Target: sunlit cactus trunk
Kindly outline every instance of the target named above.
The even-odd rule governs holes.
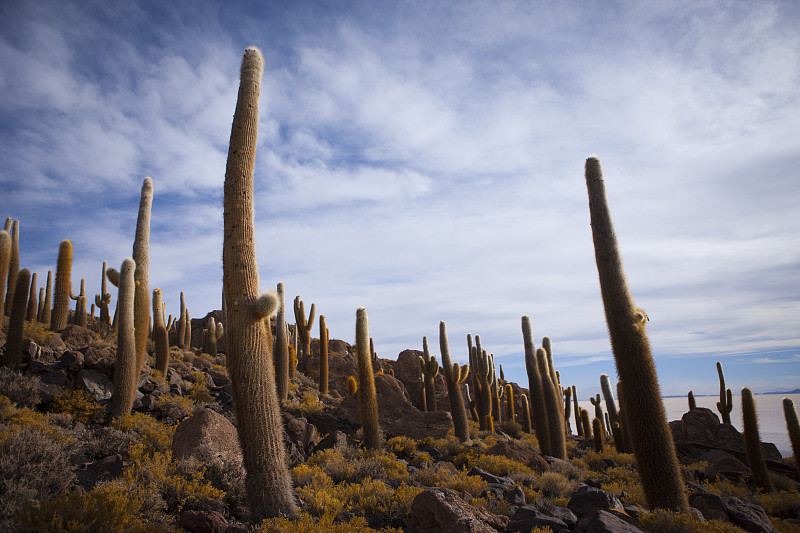
[[[259,297],[259,279],[255,246],[254,209],[254,168],[257,142],[258,110],[263,64],[261,52],[255,48],[247,48],[242,62],[240,86],[231,134],[224,188],[223,288],[227,345],[227,362],[232,384],[232,394],[237,415],[237,427],[246,473],[246,489],[251,509],[251,518],[255,521],[272,516],[296,516],[297,510],[283,442],[283,426],[275,386],[271,334],[264,322],[277,307],[277,295],[272,297],[272,310],[266,295]]]
[[[602,169],[598,159],[590,158],[586,160],[585,177],[588,192],[592,234],[604,308],[618,374],[624,385],[620,399],[624,411],[623,424],[629,421],[632,448],[635,455],[644,492],[649,506],[689,512],[688,501],[671,434],[667,421],[654,363],[643,321],[639,316],[628,286],[606,198]]]

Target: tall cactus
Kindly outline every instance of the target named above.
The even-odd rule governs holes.
[[[95,295],[95,303],[99,309],[99,321],[100,323],[99,328],[102,333],[106,332],[110,326],[110,319],[109,306],[111,299],[111,294],[107,290],[107,263],[105,260],[102,265],[101,280],[101,293]]]
[[[37,293],[37,273],[34,272],[31,276],[30,283],[30,289],[29,291],[25,319],[26,321],[31,322],[37,321],[36,320],[38,306]]]
[[[304,369],[305,360],[311,356],[311,331],[313,326],[315,311],[315,304],[312,303],[308,317],[306,320],[304,303],[298,295],[294,301],[294,311],[296,322],[296,330],[301,346],[301,354],[298,360],[301,364],[300,368]]]
[[[246,473],[245,484],[253,519],[257,521],[270,516],[296,516],[297,510],[283,442],[283,427],[275,385],[271,333],[263,323],[277,307],[277,295],[259,295],[259,278],[255,246],[254,207],[254,187],[253,180],[258,128],[258,105],[263,67],[263,58],[258,48],[247,48],[241,66],[241,79],[231,133],[224,187],[223,289],[227,346],[227,364],[231,380],[233,401],[238,414],[237,427]]]
[[[20,367],[22,363],[22,354],[23,332],[27,305],[28,293],[28,287],[30,280],[30,274],[27,269],[23,269],[18,274],[15,281],[16,285],[15,289],[13,293],[14,299],[11,306],[10,311],[7,340],[5,347],[5,352],[4,365],[13,369]]]
[[[147,358],[146,345],[150,315],[149,262],[149,243],[151,210],[153,195],[153,183],[151,178],[145,177],[142,185],[132,257],[136,264],[136,270],[134,274],[136,284],[135,289],[134,311],[137,367],[140,372]]]
[[[569,421],[572,413],[572,405],[571,399],[572,395],[572,391],[571,387],[565,387],[563,391],[564,397],[564,412],[565,430],[567,434],[571,434],[571,429]]]
[[[87,299],[85,291],[85,278],[81,278],[80,291],[77,296],[70,291],[70,298],[76,301],[76,305],[73,320],[74,324],[85,328],[87,324],[87,316],[86,309]]]
[[[6,290],[7,286],[6,284],[11,254],[11,245],[12,245],[10,233],[4,229],[5,230],[0,230],[0,309],[5,309],[5,304]]]
[[[444,321],[440,321],[439,328],[439,337],[440,351],[442,362],[442,371],[444,375],[447,388],[451,414],[453,420],[455,436],[462,442],[469,440],[469,428],[465,406],[461,389],[461,384],[467,379],[470,369],[468,365],[460,366],[456,363],[452,363],[449,350],[449,345],[447,334],[446,325]]]
[[[547,416],[547,422],[549,441],[549,455],[561,459],[566,459],[566,441],[563,420],[563,415],[561,411],[561,393],[556,391],[556,385],[550,378],[548,363],[546,352],[543,348],[538,348],[536,352],[536,356],[542,383],[542,389]]]
[[[645,495],[650,506],[688,512],[688,501],[661,395],[654,363],[643,321],[639,317],[628,286],[608,206],[600,161],[593,157],[586,160],[585,177],[588,192],[591,226],[602,297],[613,352],[619,377],[625,384],[621,403],[626,414],[624,421],[630,423],[633,449]]]
[[[432,412],[437,410],[437,406],[435,390],[435,379],[439,371],[439,365],[435,358],[430,355],[427,338],[425,335],[423,338],[423,354],[419,359],[420,370],[424,377],[424,383],[426,399],[426,411]]]
[[[505,388],[505,396],[506,414],[506,418],[508,422],[514,422],[516,419],[514,401],[514,397],[513,388],[511,384],[507,383],[504,388]]]
[[[16,280],[19,270],[19,220],[13,220],[10,228],[11,240],[11,248],[7,272],[7,282],[6,297],[5,314],[9,316],[14,300],[14,295],[16,284]],[[27,301],[27,293],[26,298]]]
[[[156,287],[153,291],[152,301],[153,313],[153,338],[155,349],[155,370],[159,371],[162,376],[166,376],[169,362],[169,344],[166,321],[164,317],[163,300],[162,290]]]
[[[580,436],[584,436],[583,431],[583,427],[582,423],[580,419],[580,409],[577,394],[576,384],[571,386],[572,392],[573,404],[574,410],[573,408],[576,421],[576,434]]]
[[[319,318],[320,340],[319,375],[319,389],[321,394],[328,394],[329,379],[328,374],[329,366],[329,350],[328,346],[329,340],[329,333],[324,315],[320,315]]]
[[[45,297],[43,306],[40,306],[40,316],[39,321],[49,326],[51,322],[52,296],[52,277],[53,273],[50,269],[48,272],[45,288]]]
[[[277,293],[279,304],[276,319],[276,328],[275,345],[274,364],[276,376],[276,383],[277,395],[279,400],[284,400],[288,398],[289,366],[288,333],[285,315],[285,291],[283,282],[277,283]]]
[[[540,373],[538,363],[536,359],[536,351],[533,340],[531,320],[528,315],[524,315],[521,320],[523,338],[525,354],[525,361],[529,384],[532,423],[542,454],[551,455],[547,412],[545,406],[545,397],[542,383],[543,377]]]
[[[67,327],[69,300],[71,289],[71,272],[73,249],[71,241],[67,240],[63,240],[60,244],[57,263],[53,303],[53,309],[50,324],[51,331],[59,332]]]
[[[356,347],[359,378],[359,384],[358,388],[364,447],[369,450],[378,450],[381,446],[381,440],[378,417],[378,409],[369,343],[369,331],[368,316],[365,308],[359,306],[356,316]]]
[[[113,418],[119,418],[129,414],[135,399],[136,388],[139,376],[135,349],[134,318],[135,278],[134,280],[135,262],[130,258],[126,258],[122,263],[119,273],[118,288],[118,320],[117,349],[113,375],[112,379],[114,388],[112,399],[111,413]]]
[[[726,389],[725,379],[721,363],[717,360],[716,365],[720,383],[720,400],[717,404],[717,408],[721,414],[723,423],[727,424],[731,424],[731,413],[733,405],[731,389]]]
[[[743,427],[743,433],[748,461],[752,477],[757,487],[768,493],[774,490],[762,453],[755,402],[752,391],[748,387],[744,387],[741,392]]]
[[[798,415],[792,400],[789,398],[783,398],[783,406],[785,418],[795,461],[796,468],[798,469],[798,474],[800,474],[800,423],[798,420]]]
[[[44,286],[39,288],[38,303],[37,310],[36,321],[42,322],[42,315],[45,304],[45,290]]]
[[[187,314],[185,302],[185,296],[183,291],[180,292],[180,315],[177,320],[176,318],[175,325],[176,345],[182,349],[187,347],[185,342],[186,334],[186,316]]]

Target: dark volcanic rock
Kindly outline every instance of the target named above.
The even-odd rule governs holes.
[[[455,490],[442,488],[426,490],[417,495],[412,503],[407,524],[410,532],[415,533],[495,533],[499,531],[505,531],[508,523],[508,517],[495,515],[482,508],[477,508],[470,505],[461,498]]]
[[[756,504],[744,499],[733,497],[725,497],[722,500],[731,522],[747,531],[751,533],[773,533],[777,531],[771,523],[763,508]]]

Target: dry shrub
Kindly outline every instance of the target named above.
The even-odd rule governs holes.
[[[389,451],[395,454],[399,457],[409,457],[417,450],[417,442],[412,438],[405,436],[397,436],[387,440],[387,447]]]
[[[36,508],[39,499],[49,499],[68,490],[75,481],[75,475],[69,460],[71,447],[68,442],[56,440],[41,431],[30,427],[4,424],[0,426],[0,523],[7,521],[14,515],[28,508]]]
[[[742,529],[730,523],[717,520],[708,520],[702,521],[692,513],[678,513],[668,510],[659,509],[643,513],[638,516],[640,528],[647,533],[744,533]]]
[[[14,403],[22,407],[34,407],[40,403],[39,388],[40,378],[36,376],[25,375],[5,367],[0,367],[0,394],[7,397]]]
[[[574,492],[576,483],[571,481],[561,473],[549,471],[542,474],[539,481],[539,486],[540,490],[545,497],[552,498],[569,496]]]
[[[91,394],[79,389],[68,389],[56,396],[51,406],[52,413],[66,413],[72,415],[74,421],[86,424],[100,421],[104,418],[105,412],[105,408],[97,402]]]

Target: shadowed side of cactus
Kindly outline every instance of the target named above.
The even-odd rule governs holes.
[[[161,371],[162,376],[166,376],[169,360],[169,344],[166,323],[164,318],[163,301],[163,296],[160,287],[153,290],[152,304],[153,308],[153,339],[155,347],[155,370]]]
[[[10,313],[7,338],[5,349],[4,366],[15,369],[20,367],[22,363],[22,355],[23,333],[26,311],[27,311],[28,289],[30,281],[30,272],[26,269],[19,271],[15,281],[16,285],[13,295],[14,299],[10,309]]]
[[[10,233],[5,230],[0,230],[0,308],[5,309],[5,304],[6,290],[7,286],[6,284],[11,253],[11,245],[12,245]]]
[[[631,442],[627,443],[632,446],[645,495],[650,506],[685,512],[689,511],[688,501],[661,395],[654,363],[645,329],[645,325],[634,302],[628,286],[606,196],[602,170],[599,160],[593,157],[586,160],[585,177],[589,200],[591,227],[603,304],[618,375],[625,385],[622,390],[621,403],[625,416],[622,424],[630,427]]]
[[[595,452],[602,453],[604,450],[604,433],[601,420],[598,418],[594,418],[592,422],[594,448]]]
[[[40,306],[40,313],[39,322],[49,325],[51,321],[52,292],[52,270],[49,270],[48,273],[45,287],[45,294],[43,306]]]
[[[132,257],[136,264],[136,270],[134,274],[136,284],[135,289],[134,320],[137,360],[137,367],[140,372],[147,358],[146,348],[148,327],[150,320],[149,258],[149,241],[151,208],[153,196],[153,183],[151,178],[145,176],[142,186]]]
[[[580,409],[578,400],[577,393],[576,385],[572,385],[571,388],[572,389],[573,407],[576,423],[576,434],[580,436],[584,436],[582,423],[580,419]]]
[[[25,320],[29,322],[34,322],[36,319],[38,306],[37,293],[37,273],[34,272],[31,276],[30,283],[30,287],[27,300],[27,304]]]
[[[359,378],[358,390],[363,436],[364,447],[369,450],[376,450],[381,448],[381,439],[378,418],[378,409],[369,343],[370,342],[368,316],[365,308],[361,307],[357,309],[356,320],[356,347]]]
[[[447,336],[446,325],[444,321],[440,321],[439,328],[439,336],[440,350],[442,362],[442,371],[444,375],[447,388],[451,414],[453,420],[455,436],[462,442],[469,440],[469,428],[465,406],[461,389],[461,385],[468,377],[470,369],[469,365],[459,366],[458,363],[452,363],[449,350],[449,344]]]
[[[741,392],[743,427],[743,433],[748,461],[752,477],[757,487],[768,493],[774,490],[762,453],[756,409],[754,397],[752,392],[748,387],[744,387]]]
[[[74,324],[85,328],[87,324],[87,315],[86,310],[87,298],[85,292],[85,278],[81,278],[80,291],[76,297],[70,290],[70,298],[76,302],[75,313],[74,311],[73,322]]]
[[[688,393],[688,406],[690,411],[697,408],[696,401],[696,400],[694,396],[693,391],[690,390]]]
[[[114,393],[112,397],[111,413],[113,418],[119,418],[130,413],[134,401],[139,375],[135,349],[134,318],[135,280],[134,278],[135,262],[130,258],[126,258],[123,262],[119,271],[118,318],[117,347],[113,376]]]
[[[789,398],[783,398],[783,406],[785,418],[796,465],[799,475],[800,473],[800,423],[798,420],[798,415],[792,400]]]
[[[242,61],[240,83],[230,139],[224,186],[223,292],[226,334],[226,356],[234,404],[237,414],[237,428],[246,475],[245,484],[253,522],[272,516],[296,516],[297,508],[283,442],[283,427],[275,385],[271,332],[263,323],[278,307],[277,294],[259,294],[259,277],[255,244],[254,203],[254,172],[258,125],[258,106],[263,68],[263,57],[257,48],[247,48]]]
[[[328,374],[329,368],[329,333],[324,315],[319,315],[320,342],[319,373],[319,389],[321,394],[328,394],[329,382],[329,378]]]
[[[68,240],[64,240],[60,244],[57,263],[55,284],[53,302],[53,309],[50,324],[51,331],[59,332],[67,327],[68,311],[71,288],[71,272],[73,249],[72,243]]]
[[[16,280],[19,270],[19,220],[13,220],[10,230],[11,240],[11,247],[7,272],[6,302],[5,311],[6,316],[10,314],[14,299],[14,295],[16,284]],[[27,301],[27,293],[26,298]]]
[[[547,416],[547,430],[550,441],[549,450],[551,456],[562,459],[567,459],[565,432],[563,422],[563,415],[560,410],[561,402],[560,393],[556,392],[556,385],[552,382],[548,368],[548,362],[546,352],[543,348],[538,348],[536,352],[536,356],[542,383],[542,388]]]

